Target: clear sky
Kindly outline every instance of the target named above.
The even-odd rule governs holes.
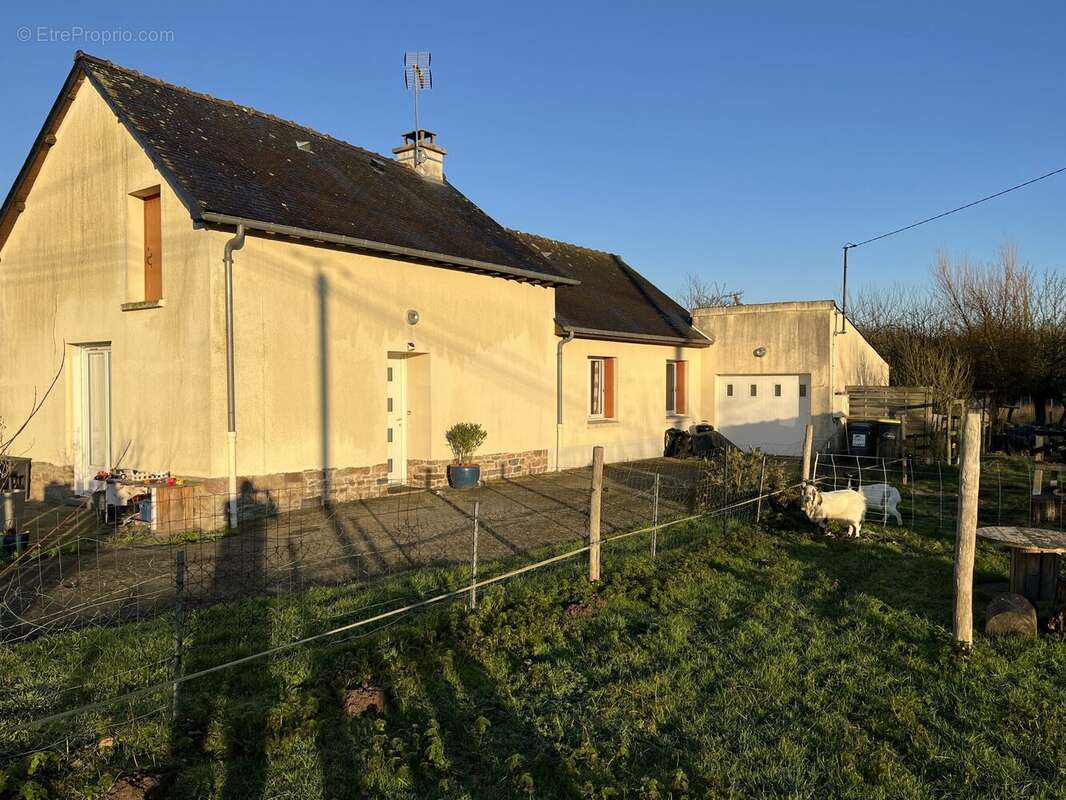
[[[743,289],[749,302],[838,296],[841,247],[1066,165],[1066,4],[1059,2],[710,3],[510,2],[259,2],[243,7],[189,0],[169,4],[5,3],[0,13],[0,180],[6,194],[79,48],[166,80],[292,119],[361,146],[387,153],[412,124],[410,99],[401,82],[404,50],[432,50],[435,87],[423,100],[423,121],[448,149],[448,179],[502,224],[618,253],[670,292],[691,272]],[[1066,173],[951,218],[853,252],[853,284],[924,282],[938,248],[983,259],[1008,239],[1036,266],[1061,269],[1066,262]]]

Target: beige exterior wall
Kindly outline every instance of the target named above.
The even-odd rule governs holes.
[[[695,327],[715,340],[705,357],[703,376],[704,412],[715,425],[716,378],[728,375],[810,375],[810,411],[815,430],[816,447],[822,445],[834,432],[833,415],[846,413],[845,385],[856,383],[883,385],[888,383],[888,366],[849,322],[847,334],[835,335],[840,328],[840,316],[833,301],[757,304],[697,310],[693,313]],[[756,356],[754,350],[765,347],[765,356]]]
[[[96,91],[86,82],[79,88],[22,213],[0,255],[0,413],[12,426],[22,422],[32,403],[35,389],[42,393],[60,363],[65,341],[68,353],[63,378],[13,449],[47,463],[69,467],[76,459],[74,406],[76,366],[73,344],[110,342],[112,350],[112,459],[125,450],[124,465],[169,469],[182,474],[205,474],[211,467],[209,399],[208,238],[192,229],[189,214]],[[143,299],[140,272],[129,269],[131,257],[141,259],[139,245],[130,251],[131,234],[140,231],[144,211],[128,194],[156,185],[162,186],[164,307],[123,312],[122,302]]]
[[[606,462],[613,462],[662,456],[665,429],[672,427],[684,428],[705,418],[700,378],[708,349],[702,348],[628,343],[575,338],[563,347],[563,420],[559,465],[563,469],[590,464],[593,446],[604,445]],[[612,420],[589,419],[589,357],[616,357],[616,418]],[[688,361],[687,413],[682,417],[666,415],[666,363],[670,360]]]
[[[488,431],[482,455],[547,449],[554,437],[555,351],[553,290],[508,280],[249,235],[245,247],[235,254],[237,428],[238,474],[263,475],[322,468],[378,465],[386,462],[386,368],[390,352],[408,356],[408,458],[414,461],[451,459],[444,432],[453,422],[475,421]],[[212,383],[211,418],[217,436],[223,441],[226,419],[224,297],[220,288],[212,297],[212,372],[221,379]],[[211,263],[220,263],[227,233],[210,232]],[[226,473],[225,448],[217,447],[212,452],[211,475]],[[418,310],[420,321],[414,327],[405,321],[408,309]]]

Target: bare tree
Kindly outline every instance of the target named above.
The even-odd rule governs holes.
[[[1039,416],[1043,412],[1045,400],[1066,397],[1066,276],[1054,271],[1038,272],[1019,261],[1015,247],[1005,244],[991,262],[975,263],[963,258],[953,259],[941,251],[932,272],[932,285],[920,288],[899,287],[861,294],[852,308],[855,323],[892,367],[893,382],[931,385],[943,400],[974,387],[989,392],[993,403],[1032,395]]]
[[[13,433],[8,436],[5,418],[0,417],[0,490],[7,486],[14,465],[12,461],[13,447],[20,436],[41,409],[57,384],[65,366],[66,349],[64,345],[59,365],[55,373],[44,392],[39,394],[36,385],[34,389],[33,396],[29,411]]]
[[[690,273],[687,277],[680,295],[682,303],[690,311],[699,308],[707,308],[742,305],[743,290],[729,290],[726,285],[718,282],[709,282],[697,275]]]
[[[941,252],[934,272],[936,298],[945,310],[952,331],[965,346],[973,363],[978,385],[988,389],[999,399],[1027,394],[1033,397],[1038,422],[1043,422],[1046,400],[1063,398],[1066,392],[1066,276],[1054,271],[1036,271],[1028,264],[1019,262],[1015,246],[1001,246],[994,261],[975,264],[964,258],[953,260]]]

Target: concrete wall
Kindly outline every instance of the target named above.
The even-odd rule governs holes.
[[[124,465],[167,469],[186,474],[206,474],[212,467],[209,406],[208,237],[192,229],[189,214],[92,86],[85,82],[79,89],[15,227],[0,254],[0,414],[12,428],[25,418],[36,390],[42,393],[61,361],[65,341],[69,350],[63,378],[13,450],[60,468],[69,468],[75,460],[73,344],[110,342],[112,350],[112,458],[125,450]],[[122,303],[139,299],[138,271],[130,269],[130,257],[140,258],[139,246],[130,250],[131,231],[140,231],[144,213],[129,193],[162,184],[164,306],[124,312]],[[42,470],[35,470],[35,493],[40,494]]]
[[[885,362],[849,323],[847,335],[834,335],[840,328],[840,316],[833,301],[756,304],[694,310],[694,326],[716,341],[705,355],[703,377],[704,411],[713,423],[715,416],[716,377],[728,375],[810,375],[810,411],[815,430],[816,445],[821,446],[835,432],[834,413],[846,413],[845,385],[856,383],[887,385],[888,369]],[[755,350],[760,347],[767,349],[763,357],[755,356]]]
[[[604,445],[606,462],[662,456],[664,431],[671,426],[684,428],[705,418],[703,394],[701,387],[705,348],[628,343],[577,338],[564,346],[564,399],[559,464],[562,469],[590,464],[593,445]],[[611,420],[590,419],[588,415],[588,358],[597,356],[616,358],[616,418]],[[666,364],[668,360],[688,361],[688,404],[685,416],[667,416],[666,411]]]

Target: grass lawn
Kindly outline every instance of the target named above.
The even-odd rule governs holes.
[[[104,796],[114,777],[141,771],[162,777],[161,796],[176,798],[406,798],[585,797],[589,798],[1066,797],[1066,642],[1060,639],[978,641],[971,657],[955,656],[949,645],[952,538],[870,524],[859,541],[811,537],[809,526],[788,521],[763,529],[709,521],[663,536],[657,560],[644,554],[648,540],[636,536],[605,551],[603,583],[593,588],[583,579],[584,561],[553,567],[483,591],[476,613],[455,604],[407,618],[371,635],[299,650],[185,684],[174,724],[168,711],[116,728],[114,723],[169,704],[169,696],[143,697],[130,708],[97,712],[77,721],[75,729],[95,736],[9,766],[6,791],[15,792],[26,781],[55,797]],[[122,628],[71,633],[0,652],[0,745],[12,752],[30,743],[9,722],[99,698],[167,676],[166,665],[124,675],[131,666],[168,657],[172,619]],[[236,604],[200,612],[191,621],[187,672],[380,610],[400,596],[425,596],[462,581],[463,571],[446,569],[358,590],[315,590],[300,596]],[[981,543],[977,560],[976,619],[1006,578],[1006,557]],[[342,707],[343,691],[366,678],[387,690],[387,712],[349,719]],[[99,748],[94,739],[113,735],[114,746]]]

